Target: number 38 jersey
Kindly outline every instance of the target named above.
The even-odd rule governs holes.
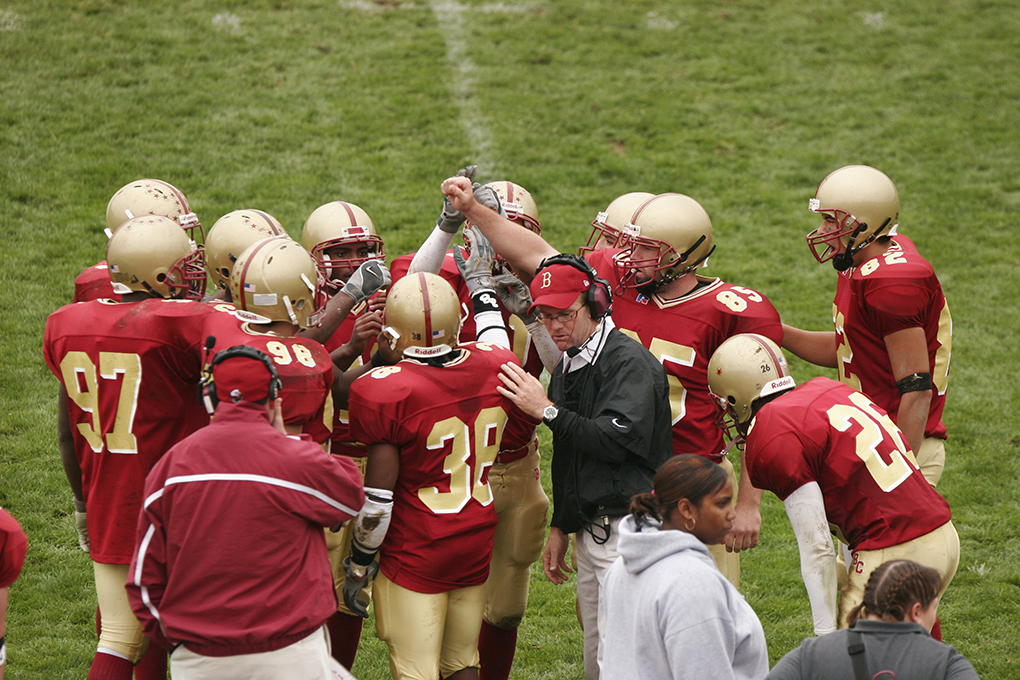
[[[302,433],[307,434],[317,443],[324,444],[329,441],[333,422],[333,405],[331,393],[333,378],[333,364],[325,348],[318,342],[302,337],[283,337],[258,332],[259,325],[246,322],[230,314],[217,314],[209,317],[204,324],[202,337],[215,336],[215,353],[236,345],[250,346],[266,354],[274,363],[282,384],[280,395],[283,399],[283,416],[285,425],[301,429]]]
[[[196,385],[201,371],[202,323],[207,316],[219,313],[200,302],[153,299],[131,303],[97,300],[64,306],[48,317],[44,337],[44,358],[67,392],[66,405],[78,463],[81,468],[92,560],[102,563],[130,564],[144,480],[147,473],[170,446],[208,423],[209,417],[197,397]]]
[[[921,475],[903,436],[886,412],[861,393],[833,380],[820,376],[764,405],[755,418],[746,439],[745,455],[751,481],[755,487],[770,490],[783,500],[806,483],[817,482],[821,490],[828,522],[839,528],[853,550],[874,550],[898,545],[931,532],[951,520],[949,505]]]
[[[669,383],[674,455],[692,453],[718,460],[724,448],[723,432],[714,425],[716,408],[708,390],[707,364],[714,351],[728,338],[739,333],[755,333],[766,336],[781,345],[783,333],[779,315],[771,303],[761,294],[751,289],[728,284],[716,278],[698,277],[698,288],[678,299],[667,300],[658,295],[647,297],[632,289],[617,295],[619,280],[613,259],[619,250],[604,249],[591,252],[587,257],[600,276],[608,280],[614,292],[613,320],[619,330],[642,344],[664,365]]]
[[[388,443],[400,448],[400,468],[396,485],[391,523],[381,548],[380,569],[397,585],[419,593],[438,593],[486,582],[497,518],[487,472],[501,449],[516,449],[530,442],[536,424],[496,391],[502,363],[520,363],[509,350],[486,343],[467,343],[459,346],[460,356],[438,367],[406,358],[393,366],[379,368],[356,379],[351,388],[349,400],[352,436],[364,444]]]
[[[950,312],[940,284],[930,264],[921,257],[913,243],[905,237],[897,235],[885,253],[839,275],[833,307],[833,317],[839,344],[837,348],[839,380],[865,393],[895,418],[901,401],[884,339],[888,334],[914,327],[923,328],[926,339],[930,371],[934,385],[924,436],[946,438],[946,428],[941,420],[945,401],[950,360],[952,328]]]

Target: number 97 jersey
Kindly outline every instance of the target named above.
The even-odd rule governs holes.
[[[497,517],[487,474],[499,450],[520,448],[530,442],[536,424],[496,391],[502,363],[519,363],[511,351],[486,343],[469,343],[459,346],[460,355],[439,367],[406,358],[393,366],[379,368],[354,380],[349,397],[351,432],[355,439],[366,444],[387,443],[400,448],[400,468],[394,492],[393,516],[381,550],[380,569],[398,586],[420,593],[437,593],[486,583]]]

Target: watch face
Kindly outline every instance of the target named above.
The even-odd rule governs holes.
[[[555,418],[558,413],[558,409],[554,406],[547,406],[543,412],[543,419],[550,420]]]

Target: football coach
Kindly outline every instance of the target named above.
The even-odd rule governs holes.
[[[542,262],[531,284],[532,311],[536,311],[562,355],[552,373],[547,396],[540,382],[517,366],[504,364],[500,391],[526,413],[543,420],[553,433],[552,479],[553,507],[551,526],[543,556],[544,572],[553,583],[563,583],[571,570],[566,563],[570,534],[574,535],[577,563],[577,595],[584,636],[584,665],[587,680],[598,680],[605,624],[601,620],[599,603],[604,576],[617,557],[617,528],[634,494],[651,491],[655,470],[673,454],[667,375],[661,363],[644,347],[615,328],[611,319],[612,295],[608,285],[583,258],[561,253]]]

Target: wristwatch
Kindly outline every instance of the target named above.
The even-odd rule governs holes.
[[[558,416],[559,410],[555,405],[548,405],[543,411],[543,415],[542,419],[544,423],[548,425]]]

